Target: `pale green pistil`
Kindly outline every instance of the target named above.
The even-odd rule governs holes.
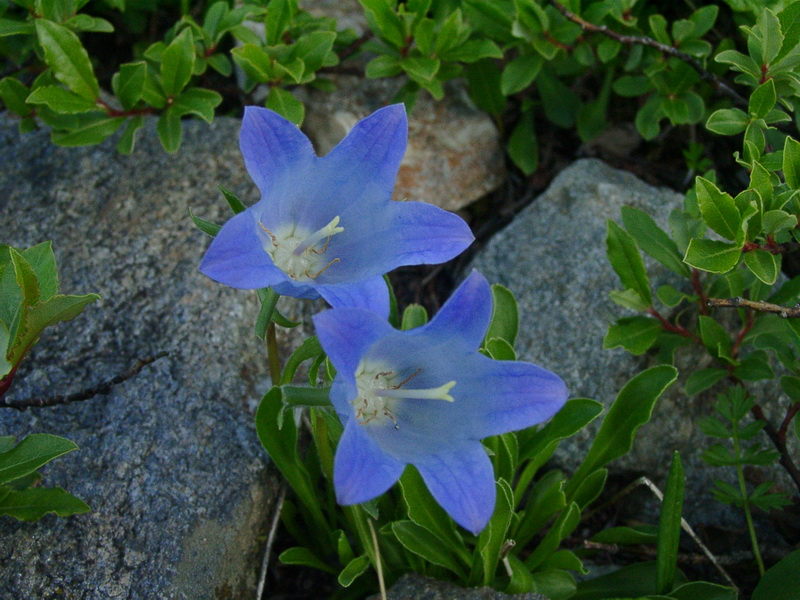
[[[351,402],[354,408],[356,418],[361,425],[374,424],[384,424],[388,421],[392,421],[394,428],[399,430],[399,424],[395,416],[397,404],[405,400],[442,400],[448,402],[454,402],[454,398],[448,393],[456,384],[455,380],[434,388],[408,388],[402,387],[419,374],[421,368],[401,381],[395,373],[382,365],[366,365],[362,363],[356,371],[356,381],[358,393],[355,399]]]
[[[259,221],[262,232],[262,237],[264,250],[270,255],[274,264],[295,281],[310,281],[319,276],[333,264],[339,262],[339,258],[328,259],[324,256],[327,250],[331,238],[335,235],[344,231],[343,227],[338,226],[340,219],[337,215],[328,224],[316,231],[310,233],[306,230],[293,224],[284,226],[272,231]],[[316,247],[325,240],[321,248]]]

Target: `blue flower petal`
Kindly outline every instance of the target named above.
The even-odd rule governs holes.
[[[464,415],[471,415],[470,435],[477,439],[523,429],[547,420],[563,407],[568,396],[568,391],[562,379],[550,371],[529,363],[508,361],[494,361],[481,355],[475,355],[461,374],[459,394],[454,404],[459,404]]]
[[[395,331],[388,322],[372,312],[362,309],[338,308],[321,312],[313,317],[314,326],[320,343],[338,372],[337,377],[345,377],[352,380],[357,367],[366,351],[373,343]]]
[[[202,273],[214,280],[229,286],[242,289],[254,289],[278,285],[289,280],[287,276],[275,266],[264,248],[257,232],[257,226],[251,208],[231,218],[222,228],[212,242],[201,262],[199,269]]]
[[[490,323],[492,310],[492,301],[491,288],[488,282],[480,272],[474,270],[459,286],[430,322],[421,329],[425,334],[436,338],[441,342],[457,344],[462,348],[468,351],[475,351],[479,349]]]
[[[240,135],[240,146],[247,170],[264,197],[275,187],[283,187],[292,180],[297,178],[297,170],[303,168],[317,158],[312,145],[308,139],[297,126],[271,110],[259,107],[247,106],[245,110]]]
[[[404,104],[396,104],[380,109],[358,122],[344,139],[319,162],[321,180],[325,182],[329,192],[316,199],[317,203],[323,205],[333,201],[343,207],[343,198],[351,205],[364,204],[363,210],[376,203],[390,200],[400,163],[405,152],[407,139],[407,121]]]
[[[434,498],[459,525],[476,534],[483,530],[492,515],[496,499],[496,490],[492,464],[481,444],[477,442],[460,444],[450,452],[426,457],[422,460],[414,463]]]
[[[399,478],[405,468],[404,464],[388,456],[364,433],[363,428],[355,419],[351,419],[347,424],[336,451],[334,462],[334,484],[338,503],[345,505],[357,504],[368,501],[380,495],[390,488]]]
[[[331,254],[341,258],[341,263],[336,265],[339,275],[348,278],[372,276],[390,271],[400,266],[422,264],[436,264],[448,261],[466,249],[474,239],[470,229],[461,217],[435,206],[420,202],[390,202],[377,210],[352,207],[342,214],[342,225],[346,230],[337,241],[335,237],[331,244]],[[364,210],[371,211],[368,218],[364,218]]]
[[[317,292],[334,308],[341,307],[368,309],[384,319],[389,317],[390,304],[388,288],[382,276],[378,275],[355,283],[327,284],[316,285]]]

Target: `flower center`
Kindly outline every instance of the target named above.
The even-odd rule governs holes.
[[[395,415],[397,405],[404,400],[443,400],[449,402],[454,402],[454,398],[448,393],[456,384],[455,380],[446,383],[436,388],[422,388],[404,387],[410,382],[421,372],[421,368],[402,380],[396,373],[382,365],[369,365],[362,362],[357,369],[355,375],[358,393],[355,399],[351,401],[355,411],[356,418],[361,425],[366,425],[371,423],[384,424],[391,420],[395,429],[399,429],[399,424]]]
[[[339,258],[327,259],[324,255],[333,236],[345,230],[337,225],[340,219],[337,215],[326,225],[315,232],[311,232],[294,224],[282,226],[274,231],[269,229],[259,221],[259,225],[262,231],[262,243],[265,251],[270,255],[274,264],[288,275],[292,280],[305,282],[312,280],[319,276],[333,264],[339,262]]]

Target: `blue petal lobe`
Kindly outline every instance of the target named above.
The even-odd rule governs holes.
[[[279,186],[297,174],[292,172],[317,158],[310,142],[297,126],[271,110],[248,105],[245,109],[240,135],[240,146],[248,173],[264,196],[275,186]]]
[[[286,275],[274,265],[264,248],[257,232],[257,226],[251,208],[232,217],[222,228],[212,242],[201,262],[199,269],[202,273],[214,280],[229,286],[242,289],[254,289],[272,286],[287,281]]]
[[[406,148],[407,134],[407,120],[403,104],[396,104],[382,108],[358,122],[344,139],[327,155],[319,161],[322,179],[330,190],[328,197],[317,198],[318,203],[327,204],[335,196],[343,206],[357,204],[363,200],[367,205],[390,200],[398,170]]]
[[[562,379],[550,371],[529,363],[506,361],[494,361],[477,354],[474,364],[470,364],[469,375],[461,378],[462,390],[455,403],[462,402],[462,411],[472,415],[472,436],[480,439],[526,428],[547,420],[563,407],[568,396],[568,391]]]
[[[334,485],[338,503],[344,505],[356,504],[368,501],[382,494],[396,482],[404,470],[405,464],[384,454],[375,442],[369,438],[355,419],[351,419],[347,424],[336,451],[334,462]]]
[[[353,379],[357,368],[366,350],[377,341],[395,331],[390,324],[371,311],[354,308],[336,308],[336,309],[324,311],[314,316],[313,320],[320,343],[336,369],[338,374]]]
[[[425,332],[441,341],[452,340],[452,344],[458,344],[460,348],[470,351],[478,351],[488,328],[491,319],[492,307],[492,298],[490,285],[480,272],[474,270],[453,293],[435,316],[424,328]]]
[[[475,442],[460,445],[453,451],[427,457],[414,463],[434,498],[459,525],[476,534],[483,530],[491,517],[495,506],[496,494],[494,475],[491,461],[480,443]]]
[[[388,288],[382,276],[378,275],[365,280],[352,283],[330,284],[321,284],[316,286],[316,291],[334,308],[344,307],[351,308],[361,308],[372,311],[384,319],[388,318],[390,309]]]

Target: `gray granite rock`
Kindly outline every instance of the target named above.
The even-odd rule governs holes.
[[[261,549],[258,534],[268,521],[277,486],[253,427],[254,405],[268,384],[264,353],[251,329],[258,309],[254,294],[224,287],[203,277],[196,269],[209,240],[192,226],[187,210],[221,223],[230,215],[216,184],[227,186],[251,202],[257,199],[237,148],[239,121],[222,117],[211,124],[188,122],[181,151],[171,157],[162,151],[155,135],[155,122],[149,122],[133,157],[118,156],[111,142],[88,148],[66,149],[53,146],[45,130],[19,137],[14,122],[0,115],[0,227],[3,242],[22,248],[53,239],[64,294],[97,292],[103,296],[75,320],[47,331],[23,365],[9,394],[12,400],[76,392],[127,370],[135,360],[166,351],[170,353],[106,395],[77,404],[19,412],[0,410],[0,434],[20,437],[30,432],[49,432],[74,440],[80,449],[44,467],[45,485],[60,485],[90,503],[93,512],[64,520],[50,516],[31,524],[0,518],[0,598],[171,599],[241,598],[254,596]]]
[[[544,596],[534,593],[509,595],[487,587],[466,589],[454,584],[433,579],[414,574],[404,575],[399,581],[387,591],[387,600],[548,600]],[[368,600],[380,600],[380,595],[375,595]]]
[[[621,286],[607,259],[605,244],[607,218],[620,222],[620,209],[624,204],[645,210],[666,230],[669,211],[682,205],[682,196],[670,190],[653,188],[627,172],[617,171],[596,160],[580,160],[558,175],[548,190],[491,241],[472,264],[492,281],[506,285],[518,298],[521,317],[517,348],[520,359],[535,362],[563,376],[573,397],[591,397],[609,406],[624,384],[638,372],[655,364],[652,356],[635,357],[620,348],[604,351],[601,343],[609,325],[622,316],[636,314],[612,303],[608,292]],[[658,402],[651,422],[640,429],[632,452],[610,464],[612,471],[646,475],[662,486],[674,450],[680,450],[688,480],[684,514],[692,524],[739,526],[742,521],[741,513],[713,500],[710,493],[713,478],[731,479],[732,473],[724,469],[711,469],[700,460],[701,451],[712,443],[696,428],[697,419],[711,413],[713,398],[706,394],[688,398],[683,392],[686,374],[710,361],[702,350],[679,353],[681,377]],[[556,456],[557,463],[572,471],[585,455],[600,424],[599,419],[576,436],[563,442]],[[665,269],[646,259],[654,289],[665,282],[680,287],[683,281]],[[782,477],[779,468],[772,475]]]

